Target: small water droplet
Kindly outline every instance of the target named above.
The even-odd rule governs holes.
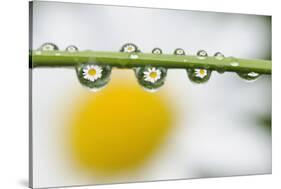
[[[167,69],[165,68],[160,67],[144,66],[146,67],[142,67],[136,68],[134,69],[138,82],[144,89],[150,92],[154,92],[158,90],[159,88],[163,86],[167,75]]]
[[[214,55],[215,59],[219,60],[223,60],[225,58],[223,54],[220,52],[216,52]]]
[[[260,75],[259,73],[253,72],[238,72],[238,75],[243,79],[245,79],[245,81],[250,82],[256,81]]]
[[[197,58],[200,59],[206,59],[208,55],[206,51],[204,50],[199,50],[197,53]]]
[[[239,65],[239,63],[237,62],[231,62],[230,65],[234,67],[240,66]]]
[[[78,52],[78,48],[76,46],[72,45],[71,45],[67,47],[66,46],[66,51],[69,52],[73,53],[74,52]]]
[[[39,49],[43,51],[52,51],[59,50],[59,49],[55,44],[51,43],[44,43]]]
[[[132,43],[127,43],[125,44],[121,47],[120,52],[131,53],[133,53],[140,52],[140,51],[136,45]]]
[[[86,63],[84,64],[79,64],[79,65],[75,67],[77,75],[78,78],[80,83],[91,91],[98,91],[105,87],[108,83],[110,80],[111,71],[111,67],[107,65],[100,65],[93,63]]]
[[[152,51],[153,54],[162,54],[162,50],[159,48],[154,48]]]
[[[136,54],[131,54],[130,57],[130,59],[138,59],[140,57]]]
[[[215,59],[221,61],[226,57],[220,52],[216,52],[214,55]],[[223,67],[219,68],[217,68],[216,72],[217,70],[217,72],[222,74],[222,73],[226,72],[225,71]]]
[[[174,55],[181,55],[179,56],[185,55],[185,51],[181,48],[178,48],[174,50]]]
[[[197,68],[195,69],[188,69],[187,72],[189,78],[192,82],[197,83],[203,83],[207,82],[210,78],[211,74],[211,71],[206,69]]]

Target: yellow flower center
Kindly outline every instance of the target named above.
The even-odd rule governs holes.
[[[199,73],[202,75],[205,74],[205,70],[201,69],[200,69]]]
[[[95,69],[90,69],[88,72],[89,75],[91,76],[95,76],[97,72],[96,71]]]
[[[67,119],[66,126],[67,130],[66,134],[67,143],[71,153],[70,158],[74,160],[73,164],[80,170],[90,174],[92,173],[99,178],[103,179],[111,178],[128,172],[132,173],[145,165],[163,146],[171,130],[174,126],[175,115],[172,106],[167,99],[164,92],[160,92],[156,94],[148,93],[137,86],[135,83],[119,79],[115,77],[108,87],[96,94],[90,93],[84,93],[75,100],[73,111],[69,116],[71,119]],[[134,80],[134,74],[128,74],[129,81]],[[149,112],[146,108],[149,107]]]
[[[134,49],[132,47],[128,47],[129,52],[130,51]]]
[[[150,77],[154,79],[155,78],[157,77],[157,73],[155,72],[151,72],[149,75]]]

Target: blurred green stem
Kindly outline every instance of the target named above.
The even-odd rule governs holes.
[[[200,59],[196,56],[180,56],[164,54],[160,55],[153,54],[147,53],[129,53],[113,52],[91,51],[68,52],[64,51],[40,51],[30,51],[30,61],[31,67],[60,67],[75,66],[82,63],[93,63],[110,65],[114,67],[123,68],[128,68],[139,67],[149,65],[156,67],[175,68],[182,68],[186,69],[191,68],[202,68],[212,70],[220,70],[234,72],[255,72],[263,74],[271,74],[272,64],[270,60],[262,60],[246,59],[231,57],[226,57],[221,60],[211,56],[204,59]]]

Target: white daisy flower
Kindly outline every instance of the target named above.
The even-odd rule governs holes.
[[[151,67],[153,68],[148,68],[148,70],[142,73],[144,73],[144,80],[149,82],[154,83],[160,79],[161,77],[161,72],[160,70],[155,68],[156,67]]]
[[[136,47],[133,45],[129,44],[124,47],[124,52],[131,53],[136,51]]]
[[[207,76],[207,70],[205,69],[195,69],[195,76],[198,77],[202,79],[206,76]]]
[[[97,80],[97,79],[101,78],[102,74],[102,70],[103,71],[101,67],[96,65],[87,65],[83,70],[83,77],[88,80],[93,81]]]

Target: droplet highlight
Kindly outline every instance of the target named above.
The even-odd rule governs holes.
[[[239,63],[237,62],[231,62],[230,65],[234,67],[240,66],[239,65]]]
[[[138,59],[140,57],[136,54],[131,54],[130,57],[130,59]]]
[[[84,64],[79,64],[79,65],[75,67],[77,75],[79,81],[82,85],[90,90],[95,92],[98,91],[106,86],[110,80],[111,70],[112,70],[110,66],[106,65],[100,65],[93,63],[88,63]]]
[[[167,69],[165,68],[160,67],[144,66],[146,67],[141,67],[134,69],[139,84],[147,91],[151,92],[155,92],[163,86],[167,75]]]

